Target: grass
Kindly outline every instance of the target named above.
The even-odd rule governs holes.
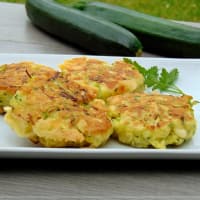
[[[0,0],[0,2],[5,2],[18,3],[24,3],[26,1],[24,0]]]
[[[156,16],[157,16],[170,19],[179,20],[189,21],[200,22],[200,0],[98,0],[104,2],[116,4],[122,6],[142,12]],[[0,1],[13,2],[17,2],[22,3],[26,1],[24,0],[0,0]],[[56,0],[63,3],[71,3],[77,0]]]

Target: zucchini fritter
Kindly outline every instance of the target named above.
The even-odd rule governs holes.
[[[144,89],[144,79],[137,69],[132,65],[121,60],[116,62],[111,65],[101,60],[84,57],[80,57],[78,58],[74,58],[66,61],[60,65],[61,70],[71,78],[75,80],[83,82],[97,89],[97,97],[99,98],[106,99],[107,97],[119,94],[122,94],[126,92],[130,92],[143,91]]]
[[[112,133],[112,125],[107,113],[107,109],[103,100],[95,99],[95,92],[90,86],[84,85],[68,79],[60,73],[58,71],[55,76],[45,81],[41,80],[36,77],[32,79],[26,84],[23,85],[16,93],[10,101],[11,109],[6,114],[5,119],[7,122],[20,136],[28,138],[35,143],[39,143],[47,147],[63,147],[67,146],[82,147],[82,146],[97,147],[102,145],[107,142],[108,139]]]
[[[168,95],[156,94],[134,93],[128,93],[123,95],[119,95],[108,98],[108,103],[110,115],[112,118],[114,129],[114,136],[116,136],[120,142],[130,145],[134,147],[144,147],[165,148],[169,145],[174,145],[176,146],[181,144],[185,141],[191,139],[195,132],[196,128],[196,123],[192,107],[192,97],[190,96],[184,95],[180,97]]]
[[[38,76],[41,79],[47,79],[54,75],[54,73],[57,73],[52,68],[41,65],[31,62],[20,62],[22,63],[5,64],[1,66],[0,67],[0,113],[4,113],[3,108],[4,106],[8,106],[11,98],[20,87],[24,84],[31,78],[34,76]]]

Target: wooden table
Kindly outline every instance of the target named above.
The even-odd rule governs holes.
[[[141,200],[146,199],[150,200],[161,199],[174,199],[178,200],[195,199],[200,199],[200,161],[172,160],[45,160],[33,159],[27,160],[9,159],[0,159],[0,199],[4,200],[11,199],[21,200],[24,199],[30,200],[35,199],[41,200],[50,199],[54,200],[71,199],[128,199]],[[64,54],[87,54],[87,53],[59,41],[51,37],[34,27],[29,21],[25,13],[24,6],[16,4],[0,3],[0,53],[41,53]],[[145,52],[143,56],[150,56],[159,57]],[[190,24],[195,25],[199,26],[199,24]]]

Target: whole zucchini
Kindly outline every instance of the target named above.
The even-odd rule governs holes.
[[[32,22],[43,30],[58,37],[63,39],[68,42],[79,46],[85,49],[97,54],[118,55],[124,56],[128,55],[133,56],[139,56],[142,51],[142,46],[139,40],[129,31],[113,23],[100,19],[94,17],[73,8],[69,8],[57,3],[53,0],[26,0],[26,8],[27,14]]]
[[[165,19],[160,18],[137,12],[132,10],[109,4],[97,2],[82,2],[81,6],[73,6],[87,13],[107,20],[122,26],[126,28],[135,34],[139,39],[142,43],[145,50],[167,56],[178,57],[189,57],[200,58],[200,29],[184,25]]]

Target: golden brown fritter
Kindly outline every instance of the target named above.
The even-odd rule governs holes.
[[[144,87],[144,78],[133,65],[120,60],[115,62],[111,65],[101,60],[84,57],[80,57],[67,60],[60,66],[63,72],[58,72],[50,68],[30,62],[19,63],[0,66],[0,112],[3,111],[3,106],[7,106],[6,111],[5,120],[15,131],[20,136],[28,138],[34,143],[38,143],[46,147],[99,147],[106,143],[112,134],[122,143],[135,147],[142,147],[165,148],[171,145],[177,146],[192,138],[196,129],[196,122],[194,117],[192,97],[187,95],[179,96],[164,95],[156,93],[151,94],[143,93]]]
[[[108,101],[110,115],[112,118],[114,129],[115,135],[120,142],[130,145],[134,147],[144,147],[165,148],[169,145],[180,145],[185,141],[191,139],[195,132],[196,128],[196,123],[192,107],[192,97],[190,96],[184,95],[180,97],[168,95],[156,94],[134,93],[126,93],[128,94],[114,96],[109,98]]]
[[[72,105],[65,108],[65,110],[51,112],[49,116],[41,119],[37,121],[34,127],[33,125],[33,130],[38,137],[40,143],[48,147],[63,147],[67,146],[82,147],[82,146],[97,147],[101,146],[107,142],[109,138],[112,133],[112,125],[110,119],[108,118],[106,109],[104,102],[97,99],[86,105]]]
[[[71,78],[71,79],[83,82],[95,88],[98,92],[97,98],[107,99],[107,97],[127,92],[144,91],[144,78],[134,66],[121,60],[116,62],[111,65],[101,60],[84,57],[80,57],[67,60],[62,64],[60,66],[61,70]]]
[[[0,66],[0,113],[4,112],[3,111],[3,106],[8,106],[11,98],[20,87],[24,84],[30,79],[35,76],[37,76],[41,79],[47,79],[53,76],[56,72],[52,68],[41,65],[31,62],[23,62],[19,63],[7,64]]]
[[[74,81],[68,79],[57,71],[57,75],[50,79],[46,80],[46,82],[38,80],[37,78],[33,79],[19,89],[10,101],[11,109],[6,114],[5,119],[10,126],[20,135],[27,138],[36,143],[38,142],[47,147],[57,147],[74,146],[79,147],[84,146],[97,147],[102,145],[107,142],[108,139],[112,133],[112,125],[110,120],[107,115],[107,110],[103,100],[94,100],[96,96],[93,88],[86,85],[81,85]]]

